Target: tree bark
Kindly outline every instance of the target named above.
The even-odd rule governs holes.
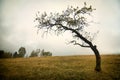
[[[91,48],[95,54],[96,60],[96,65],[95,70],[99,72],[101,71],[101,57],[98,50],[97,49],[96,45],[92,46],[94,45],[90,45]]]

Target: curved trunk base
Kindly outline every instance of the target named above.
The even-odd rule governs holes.
[[[96,60],[96,64],[95,71],[96,71],[100,72],[101,70],[101,58],[99,52],[96,47],[96,44],[95,46],[91,46],[91,48],[95,54]]]
[[[101,68],[98,64],[97,66],[96,64],[95,71],[100,72],[101,70]]]

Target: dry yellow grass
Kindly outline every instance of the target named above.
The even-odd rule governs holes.
[[[4,59],[0,59],[0,80],[120,80],[120,55],[102,55],[102,72],[98,72],[94,71],[95,63],[95,56],[91,56],[93,55],[89,56],[70,56],[52,57],[42,57],[24,58],[20,58]]]

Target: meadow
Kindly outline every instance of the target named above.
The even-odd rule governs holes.
[[[103,55],[101,56],[102,60],[102,70],[101,72],[97,72],[94,70],[95,64],[95,56],[93,55],[84,55],[80,56],[62,56],[44,57],[39,57],[21,58],[12,58],[0,59],[0,80],[120,80],[120,55]]]

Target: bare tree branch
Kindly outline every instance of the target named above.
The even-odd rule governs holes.
[[[90,48],[90,46],[83,45],[79,43],[78,43],[74,40],[73,40],[69,42],[75,44],[73,45],[78,45],[82,47]]]

